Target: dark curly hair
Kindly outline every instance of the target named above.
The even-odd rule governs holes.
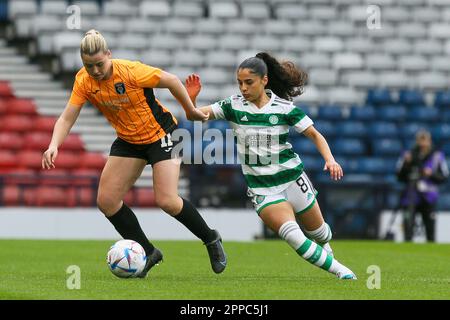
[[[239,65],[239,69],[249,69],[254,73],[262,77],[267,74],[268,78],[268,82],[266,88],[271,90],[278,96],[284,99],[289,100],[296,96],[301,95],[308,78],[308,74],[303,70],[295,66],[295,64],[290,61],[284,61],[280,63],[276,58],[265,52],[260,52],[254,57],[249,58],[245,60]]]

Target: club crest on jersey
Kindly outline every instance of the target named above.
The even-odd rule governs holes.
[[[278,117],[275,115],[271,115],[269,118],[269,122],[274,125],[278,123],[279,121]]]
[[[124,94],[126,92],[124,83],[122,82],[114,84],[116,92],[119,94]]]
[[[265,196],[261,195],[256,196],[256,200],[255,198],[257,204],[261,204],[265,199]]]

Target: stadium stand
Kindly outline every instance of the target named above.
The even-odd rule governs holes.
[[[67,100],[74,74],[82,66],[78,53],[78,46],[83,33],[91,28],[98,28],[105,36],[115,57],[140,60],[174,73],[182,79],[193,71],[202,77],[203,89],[197,104],[207,104],[238,92],[234,74],[236,67],[243,59],[261,51],[270,51],[278,57],[291,59],[309,72],[309,81],[302,96],[293,101],[312,117],[317,127],[328,140],[335,154],[349,175],[348,181],[371,181],[375,179],[395,182],[395,158],[411,145],[414,134],[419,128],[430,128],[438,148],[450,153],[450,118],[449,63],[450,43],[448,39],[450,18],[447,1],[429,0],[376,1],[383,13],[382,29],[367,29],[367,0],[260,0],[256,1],[162,0],[133,0],[131,6],[121,1],[82,1],[18,0],[8,2],[7,10],[0,11],[4,18],[6,41],[2,41],[0,47],[0,173],[12,172],[37,175],[38,166],[35,161],[49,139],[54,122]],[[58,164],[72,176],[97,177],[104,163],[103,153],[107,152],[115,136],[105,119],[90,106],[85,106],[71,136],[65,143]],[[89,186],[35,190],[25,196],[20,183],[5,185],[1,202],[7,205],[19,203],[49,205],[95,205],[95,196],[89,193]],[[291,131],[290,138],[295,150],[301,155],[313,182],[324,183],[322,160],[312,144]],[[156,90],[156,95],[179,119],[179,126],[193,132],[195,126],[185,119],[182,109],[167,90]],[[206,177],[194,176],[204,171],[193,170],[185,171],[180,188],[194,197],[206,198],[188,185],[214,182],[206,167]],[[151,187],[151,170],[145,170],[134,193],[127,196],[143,206],[154,205],[154,199],[145,193],[145,188]],[[79,5],[83,14],[81,30],[68,30],[65,26],[68,15],[65,9],[72,4]],[[441,208],[449,209],[450,187],[445,185]],[[236,202],[225,198],[220,201],[206,201],[219,207]],[[208,126],[223,131],[229,126],[221,121]],[[77,153],[76,163],[71,163],[70,156]],[[218,191],[222,186],[212,186],[210,192]],[[54,203],[46,194],[55,193]],[[244,198],[238,205],[249,205]]]

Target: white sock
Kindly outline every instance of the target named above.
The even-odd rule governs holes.
[[[329,242],[332,238],[332,234],[331,230],[329,226],[325,221],[320,227],[316,229],[311,231],[305,230],[305,232],[309,238],[310,238],[321,244],[324,244]]]
[[[341,264],[338,262],[319,245],[313,242],[305,236],[296,222],[292,221],[288,221],[281,226],[279,230],[279,236],[283,239],[302,257],[309,262],[323,269],[335,274],[340,270]]]

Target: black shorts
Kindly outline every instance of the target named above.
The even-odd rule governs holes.
[[[170,134],[168,134],[156,142],[149,144],[133,144],[126,141],[118,137],[113,143],[110,150],[110,156],[125,157],[134,158],[138,158],[146,160],[148,164],[152,165],[160,161],[167,160],[175,158],[172,154],[172,149],[176,146],[178,142],[173,142],[170,137]]]

